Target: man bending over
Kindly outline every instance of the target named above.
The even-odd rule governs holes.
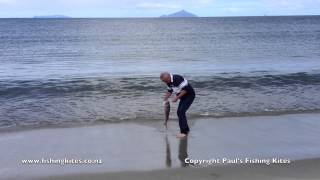
[[[164,97],[164,101],[168,101],[168,99],[172,94],[173,93],[176,95],[172,101],[172,102],[176,102],[180,100],[178,108],[177,113],[179,120],[180,133],[176,135],[179,138],[183,138],[187,136],[190,130],[187,121],[186,112],[189,108],[193,102],[195,98],[195,91],[185,78],[179,75],[175,74],[171,74],[167,72],[163,72],[162,74],[161,72],[160,78],[163,82],[167,84],[168,88],[168,93],[167,91]]]

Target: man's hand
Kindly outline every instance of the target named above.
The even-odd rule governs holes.
[[[175,97],[172,101],[172,102],[176,102],[180,99],[187,94],[187,91],[183,90],[179,93],[179,95]]]
[[[177,102],[179,98],[177,95],[175,98],[173,98],[172,102]]]
[[[166,92],[164,96],[164,101],[167,101],[168,99],[172,94],[173,93],[167,92]]]

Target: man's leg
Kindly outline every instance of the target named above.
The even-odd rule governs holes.
[[[195,97],[190,95],[187,95],[187,96],[181,99],[178,107],[177,114],[179,118],[179,122],[180,130],[181,134],[185,134],[186,136],[188,134],[190,130],[187,121],[186,112],[191,105]]]

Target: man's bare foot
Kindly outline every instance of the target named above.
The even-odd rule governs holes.
[[[181,139],[188,136],[186,135],[188,134],[180,133],[176,135],[176,137]]]

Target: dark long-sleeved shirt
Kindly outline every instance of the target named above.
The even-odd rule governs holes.
[[[180,75],[174,74],[170,74],[171,76],[171,82],[169,83],[167,83],[168,88],[168,92],[177,94],[177,95],[183,90],[184,90],[188,93],[186,94],[194,95],[195,93],[193,88],[192,87],[185,78]]]

